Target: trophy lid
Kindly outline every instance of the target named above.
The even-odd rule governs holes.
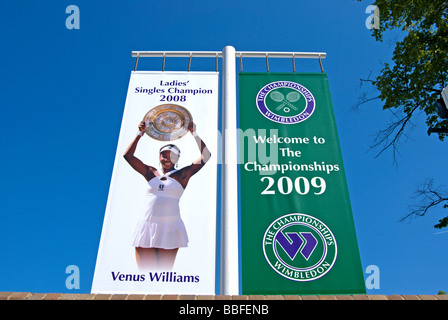
[[[179,105],[171,104],[164,104],[155,107],[146,113],[143,120],[146,124],[145,132],[151,137],[160,141],[169,141],[176,140],[184,136],[188,131],[188,124],[193,121],[191,114],[186,108]]]

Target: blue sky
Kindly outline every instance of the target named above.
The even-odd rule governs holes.
[[[364,272],[368,265],[378,265],[380,272],[380,289],[367,290],[371,294],[435,294],[440,290],[448,291],[446,247],[448,232],[432,228],[447,213],[438,208],[426,217],[398,222],[407,212],[414,191],[426,178],[434,178],[436,184],[443,184],[446,179],[446,148],[434,135],[428,137],[423,114],[417,117],[407,139],[401,144],[398,166],[394,166],[391,151],[378,158],[369,150],[377,131],[385,126],[392,115],[377,102],[366,104],[357,111],[351,111],[362,93],[376,95],[370,87],[360,87],[360,79],[377,74],[383,62],[390,61],[395,41],[401,36],[395,32],[388,33],[382,43],[375,42],[365,24],[365,8],[374,1],[236,1],[232,0],[202,1],[66,1],[46,0],[42,1],[1,1],[0,6],[0,39],[1,43],[0,104],[0,291],[59,292],[86,293],[90,291],[130,71],[134,68],[133,50],[164,51],[219,51],[229,44],[239,51],[310,51],[328,53],[323,65],[329,79]],[[76,264],[80,271],[80,290],[67,290],[65,268]],[[80,30],[68,30],[65,25],[68,5],[77,5],[80,10]],[[214,70],[214,59],[192,59],[191,71]],[[138,70],[161,70],[161,58],[141,58]],[[244,59],[244,71],[265,71],[265,59]],[[296,59],[296,71],[320,71],[318,61]],[[291,60],[270,59],[270,71],[291,71]],[[166,70],[187,70],[188,59],[173,58],[166,61]]]

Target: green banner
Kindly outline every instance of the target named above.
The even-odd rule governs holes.
[[[365,293],[364,280],[343,163],[328,83],[327,75],[323,73],[239,73],[239,202],[241,225],[241,277],[243,294],[354,294]]]

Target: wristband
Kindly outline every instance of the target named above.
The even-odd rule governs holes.
[[[138,131],[137,135],[139,136],[143,136],[144,132],[142,131]]]

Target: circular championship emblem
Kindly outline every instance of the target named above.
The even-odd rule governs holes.
[[[256,97],[256,105],[261,114],[270,120],[278,123],[287,124],[294,124],[302,122],[308,119],[314,112],[316,105],[315,99],[312,93],[304,86],[294,82],[288,81],[276,81],[265,85],[258,93]]]
[[[146,124],[145,132],[151,137],[160,141],[169,141],[179,139],[185,135],[188,131],[188,126],[191,121],[192,123],[192,117],[190,113],[186,108],[179,105],[171,104],[164,104],[155,107],[146,113],[143,120]]]
[[[300,213],[293,213],[280,217],[270,224],[265,233],[263,239],[263,249],[265,257],[270,266],[280,275],[290,280],[303,282],[316,280],[329,272],[335,263],[337,256],[337,247],[336,240],[332,232],[323,222],[312,216]]]

